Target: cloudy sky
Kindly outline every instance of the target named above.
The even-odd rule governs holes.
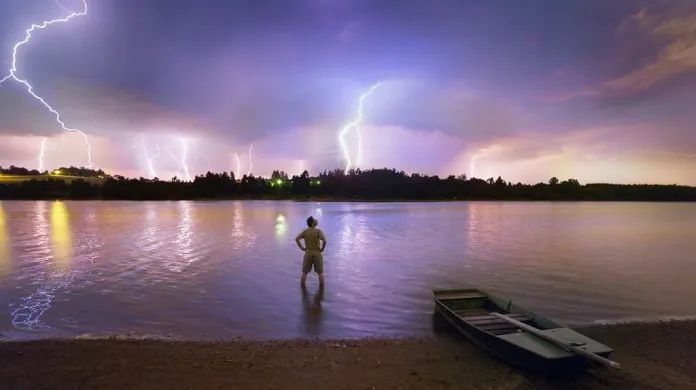
[[[360,96],[379,81],[379,85],[364,101],[362,157],[358,162],[358,137],[353,129],[344,135],[351,161],[362,168],[381,167],[439,175],[460,174],[485,178],[500,175],[509,180],[527,182],[546,181],[550,176],[587,182],[696,183],[696,2],[689,0],[485,0],[88,0],[88,14],[35,31],[30,41],[18,50],[16,78],[27,80],[38,94],[57,110],[68,127],[84,131],[92,147],[92,164],[109,172],[148,177],[148,153],[155,174],[163,179],[175,175],[182,159],[192,174],[208,171],[238,170],[264,176],[277,167],[293,174],[307,168],[311,173],[346,166],[339,140],[340,129],[355,118]],[[0,164],[37,168],[44,138],[44,168],[88,165],[87,149],[81,134],[62,130],[52,113],[29,95],[24,85],[10,78],[0,88]],[[0,3],[0,62],[4,78],[11,70],[13,45],[24,38],[29,25],[83,11],[82,0],[7,0]]]

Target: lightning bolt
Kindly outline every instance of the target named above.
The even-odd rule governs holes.
[[[469,168],[470,172],[470,176],[471,178],[475,177],[476,167],[476,161],[481,155],[478,154],[473,156],[470,162]]]
[[[326,150],[322,151],[322,153],[329,154],[335,154],[337,158],[338,165],[339,167],[342,163],[343,156],[343,152],[341,148],[337,148],[339,149],[331,150]]]
[[[251,144],[248,153],[248,159],[249,165],[248,169],[247,176],[251,176],[253,164],[252,161],[252,156],[253,144]]]
[[[197,154],[205,160],[207,164],[208,168],[208,172],[213,172],[212,165],[210,159],[204,154],[200,152],[197,152]]]
[[[32,33],[37,30],[42,30],[53,24],[64,23],[76,17],[86,16],[88,11],[86,0],[82,0],[84,7],[84,12],[72,12],[67,16],[63,18],[44,21],[39,24],[32,24],[25,32],[25,38],[17,43],[13,46],[12,60],[12,64],[8,75],[0,80],[0,86],[6,81],[12,80],[23,85],[29,94],[37,100],[55,116],[56,122],[60,125],[63,130],[71,132],[77,132],[82,136],[87,147],[88,168],[93,168],[91,150],[91,145],[86,134],[80,130],[68,127],[62,120],[60,114],[53,108],[40,96],[33,92],[33,87],[27,80],[20,78],[17,74],[17,54],[20,48],[29,42],[32,37]],[[60,3],[61,8],[65,9]]]
[[[238,153],[235,153],[236,165],[236,174],[239,175],[241,174],[241,164],[240,159]],[[238,177],[237,179],[239,179]]]
[[[64,6],[57,0],[54,0],[55,4],[67,12],[71,13],[73,11]]]
[[[43,172],[44,170],[44,163],[45,149],[47,140],[48,139],[44,137],[42,140],[39,153],[38,159],[38,163],[39,167],[38,168],[39,172]]]
[[[154,166],[154,160],[161,155],[161,151],[158,145],[155,145],[155,154],[151,156],[147,146],[144,134],[141,133],[140,136],[141,140],[139,145],[141,148],[144,156],[147,162],[149,178],[153,179],[157,177],[156,172]],[[138,147],[137,143],[134,147]]]
[[[151,179],[155,179],[153,178],[157,177],[154,166],[154,159],[158,157],[161,153],[161,151],[158,145],[155,145],[155,147],[156,153],[152,156],[148,156],[147,150],[145,150],[148,163],[148,170],[150,178]]]
[[[298,165],[299,171],[298,176],[302,174],[303,173],[305,169],[304,168],[304,160],[298,160]]]
[[[189,169],[187,164],[186,159],[188,155],[188,146],[184,138],[180,140],[182,147],[182,155],[181,159],[177,158],[169,149],[168,152],[171,157],[179,166],[181,171],[183,169],[187,181],[192,181]]]
[[[346,162],[346,167],[344,172],[347,174],[350,171],[352,164],[349,151],[345,141],[346,134],[353,128],[355,128],[358,138],[358,149],[355,167],[362,163],[362,154],[363,156],[362,143],[363,137],[360,131],[360,127],[363,117],[363,111],[364,101],[380,84],[378,81],[376,84],[369,88],[370,89],[359,97],[359,104],[355,120],[347,124],[339,133],[339,143]]]

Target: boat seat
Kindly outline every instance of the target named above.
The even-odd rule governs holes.
[[[472,309],[467,309],[455,310],[455,313],[459,316],[463,318],[464,317],[471,318],[469,317],[480,316],[490,316],[490,311],[483,308],[474,308]]]
[[[516,327],[512,326],[513,327],[498,328],[489,330],[485,330],[488,332],[494,335],[499,336],[509,334],[522,333],[523,331]]]
[[[501,336],[506,335],[519,333],[523,333],[523,331],[520,331],[519,328],[507,328],[503,329],[498,329],[490,331],[488,332],[495,336]]]
[[[506,322],[502,322],[504,323],[493,323],[481,325],[476,326],[480,329],[487,330],[491,330],[498,329],[506,327],[513,327],[517,328],[516,326]]]
[[[477,299],[486,298],[486,295],[476,292],[464,292],[466,293],[444,294],[436,298],[441,301],[450,300],[473,299]]]
[[[478,327],[486,325],[495,324],[509,324],[506,321],[498,317],[491,315],[487,315],[485,316],[465,316],[461,318],[470,324]],[[507,316],[518,321],[523,322],[527,322],[532,321],[532,318],[527,316],[523,314],[507,314]]]
[[[510,328],[511,329],[519,329],[518,327],[509,323],[505,322],[506,323],[494,323],[482,325],[477,325],[477,328],[490,332],[494,331],[498,331]]]

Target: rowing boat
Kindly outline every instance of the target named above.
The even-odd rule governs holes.
[[[527,310],[507,300],[477,289],[458,289],[454,290],[433,290],[436,311],[440,314],[470,341],[508,363],[549,376],[582,371],[592,365],[591,361],[619,369],[619,365],[608,359],[613,350],[609,347],[549,319]]]

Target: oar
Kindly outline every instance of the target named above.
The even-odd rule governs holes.
[[[587,358],[598,363],[609,366],[618,370],[620,367],[619,363],[613,361],[602,357],[598,355],[557,339],[542,332],[536,328],[499,313],[489,313],[495,316],[526,331],[546,340],[562,348]]]

